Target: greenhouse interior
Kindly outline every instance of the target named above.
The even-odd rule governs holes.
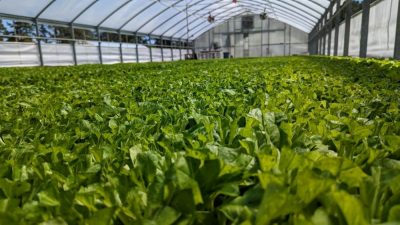
[[[400,223],[400,0],[29,0],[0,0],[0,225],[258,225],[395,225]]]

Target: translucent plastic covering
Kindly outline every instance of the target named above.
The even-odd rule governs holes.
[[[194,39],[206,31],[226,21],[234,16],[246,13],[253,13],[257,14],[265,12],[269,17],[286,23],[306,32],[310,32],[326,9],[330,5],[330,0],[239,0],[235,3],[231,0],[111,0],[14,0],[0,0],[0,15],[6,16],[8,15],[35,18],[56,23],[61,22],[71,24],[76,26],[83,25],[101,29],[105,28],[119,31],[154,35],[166,37]],[[214,22],[210,23],[207,18],[210,16],[215,17]]]

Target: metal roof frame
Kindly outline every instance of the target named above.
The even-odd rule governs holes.
[[[43,8],[34,9],[37,13],[32,17],[24,15],[19,15],[0,11],[0,16],[24,19],[44,23],[56,24],[77,27],[85,27],[97,29],[115,31],[119,33],[124,32],[140,33],[143,28],[155,19],[165,16],[165,20],[151,28],[147,35],[152,35],[163,27],[163,32],[158,36],[163,37],[174,28],[173,33],[170,38],[183,38],[181,37],[173,37],[187,27],[184,21],[190,20],[189,30],[196,31],[190,38],[193,39],[197,37],[199,32],[205,29],[209,29],[236,15],[224,16],[215,23],[208,25],[206,14],[220,10],[224,10],[219,15],[225,15],[225,12],[231,12],[235,9],[242,9],[254,13],[259,13],[266,9],[269,11],[269,17],[291,24],[299,29],[307,32],[311,32],[313,27],[321,20],[317,15],[322,16],[331,3],[331,0],[286,0],[282,1],[274,0],[239,0],[236,4],[229,0],[219,0],[205,1],[204,6],[190,13],[189,18],[183,18],[166,28],[166,23],[185,12],[185,10],[179,10],[176,6],[184,0],[127,0],[120,4],[113,1],[109,3],[116,7],[113,11],[109,13],[103,18],[98,18],[98,23],[94,25],[76,23],[80,17],[84,15],[88,10],[101,1],[107,0],[94,0],[84,7],[79,7],[79,12],[72,20],[68,21],[57,20],[57,18],[40,18],[57,0],[50,0]],[[111,18],[118,12],[128,6],[128,4],[134,1],[148,3],[145,7],[127,19],[118,23],[118,27],[101,27],[105,22]],[[130,30],[124,29],[129,23],[139,16],[145,13],[151,7],[156,4],[160,4],[166,6],[145,21],[141,21],[136,30]],[[193,6],[200,5],[203,0],[197,0],[187,8],[192,8]],[[204,29],[200,26],[205,22]],[[176,14],[172,9],[177,10]],[[33,0],[23,0],[27,2]],[[69,1],[67,0],[58,0],[59,1]],[[228,7],[233,4],[236,6]],[[10,0],[7,4],[11,4]]]

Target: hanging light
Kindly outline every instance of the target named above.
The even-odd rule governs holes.
[[[207,19],[209,23],[213,23],[215,20],[215,16],[212,16],[210,12],[208,18],[209,19]]]
[[[237,2],[237,0],[232,0],[232,1],[235,5]]]

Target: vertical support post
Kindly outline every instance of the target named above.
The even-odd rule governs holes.
[[[136,32],[135,35],[135,43],[136,47],[135,45],[136,57],[136,62],[139,63],[139,59],[138,44],[138,37]]]
[[[151,41],[151,37],[149,36],[150,43],[148,44],[149,48],[150,60],[150,62],[153,62],[152,52]]]
[[[289,49],[289,56],[291,56],[291,26],[289,26],[289,47],[288,45]]]
[[[72,46],[73,58],[75,67],[77,65],[78,65],[77,61],[76,48],[76,42],[75,38],[74,31],[72,24],[70,24],[70,28],[72,40]]]
[[[397,15],[397,21],[396,30],[395,34],[396,34],[395,40],[394,53],[394,59],[399,60],[400,60],[400,3],[399,3]]]
[[[340,6],[341,0],[336,0],[336,11],[335,24],[335,28],[334,51],[333,55],[336,56],[338,55],[338,50],[339,36],[340,18],[340,14],[338,13],[340,9]]]
[[[287,42],[286,37],[286,27],[287,27],[285,23],[284,25],[284,41],[283,45],[284,49],[284,56],[286,56],[286,40]]]
[[[97,28],[98,41],[98,45],[99,55],[100,64],[103,64],[102,50],[101,45],[101,37],[99,28]]]
[[[121,33],[120,31],[118,32],[119,38],[119,46],[120,60],[121,63],[124,63],[123,57],[122,46],[122,42]]]
[[[333,8],[331,7],[330,6],[329,15],[329,24],[327,24],[328,30],[328,44],[327,55],[330,56],[331,54],[331,49],[332,37],[331,33],[332,35],[332,26],[333,22],[331,18],[332,18],[333,13],[332,12]]]
[[[268,17],[268,22],[267,26],[268,34],[267,49],[266,55],[269,56],[270,56],[270,32],[271,34],[270,27],[270,20]]]
[[[360,48],[360,57],[363,58],[367,57],[368,36],[369,30],[369,26],[370,6],[370,0],[364,0],[362,3],[362,20],[361,29]]]
[[[326,41],[327,29],[327,16],[325,15],[323,19],[324,21],[323,25],[324,24],[322,35],[323,33],[323,50],[322,54],[325,55],[326,55],[327,50],[326,47],[326,43],[327,39]]]
[[[164,55],[163,48],[164,42],[162,37],[160,37],[161,43],[161,47],[160,45],[161,51],[161,57],[163,63],[164,61]]]
[[[39,58],[40,62],[40,66],[44,66],[43,55],[42,51],[42,47],[41,42],[42,42],[39,32],[39,25],[36,19],[34,22],[36,29],[36,34],[38,45]]]
[[[180,60],[182,60],[182,42],[180,38],[179,40],[179,48]]]
[[[345,23],[345,31],[343,56],[348,56],[349,54],[349,48],[350,34],[350,30],[352,11],[352,1],[350,0],[346,0]]]
[[[261,56],[262,58],[264,54],[263,53],[263,33],[264,29],[263,28],[263,24],[264,20],[261,19],[261,32],[260,30],[261,35],[260,46],[261,52]],[[229,31],[228,29],[228,34],[229,32]],[[227,28],[229,29],[229,27]]]
[[[174,61],[173,49],[175,49],[172,47],[175,47],[171,44],[173,43],[173,39],[171,36],[170,43],[171,57],[171,61]]]

